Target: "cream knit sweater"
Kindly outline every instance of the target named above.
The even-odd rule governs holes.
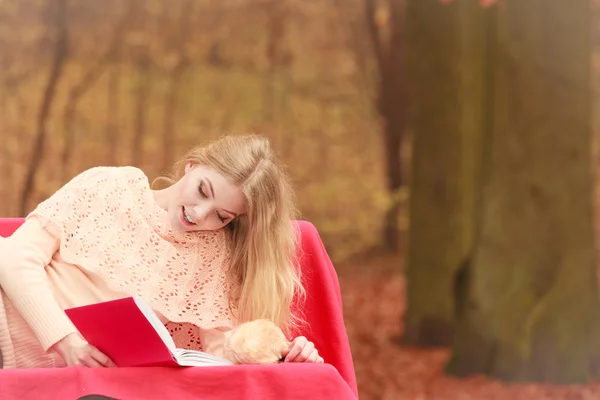
[[[59,367],[65,363],[50,349],[56,342],[76,330],[64,312],[66,308],[133,295],[141,297],[154,309],[171,332],[178,347],[200,349],[220,356],[224,331],[233,328],[235,308],[229,305],[229,293],[234,285],[228,280],[229,240],[224,231],[194,233],[174,232],[167,224],[166,213],[154,201],[147,178],[139,169],[131,167],[98,167],[83,172],[34,210],[23,225],[9,238],[0,238],[0,347],[4,360],[4,368]]]

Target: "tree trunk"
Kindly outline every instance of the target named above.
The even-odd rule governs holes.
[[[115,57],[112,62],[113,65],[109,72],[109,77],[107,89],[107,114],[105,132],[106,141],[108,145],[109,152],[108,156],[109,164],[114,166],[118,165],[119,161],[118,155],[120,126],[119,124],[120,96],[121,68],[121,48],[116,48]]]
[[[119,20],[113,31],[112,38],[105,50],[83,75],[80,81],[70,89],[63,117],[63,125],[65,141],[62,153],[61,162],[62,171],[61,181],[64,182],[69,178],[70,172],[70,166],[75,147],[76,138],[74,125],[77,111],[78,102],[85,94],[97,81],[102,75],[107,68],[110,61],[114,60],[124,36],[124,32],[130,17],[134,10],[132,6],[133,2],[130,1],[127,5],[127,9]]]
[[[391,33],[388,56],[386,61],[381,67],[381,75],[379,92],[380,112],[384,119],[384,134],[385,158],[388,188],[392,199],[384,220],[384,244],[386,249],[394,252],[398,251],[400,242],[399,235],[399,222],[401,206],[399,193],[404,183],[402,170],[401,149],[403,139],[407,126],[407,113],[408,109],[406,83],[405,30],[405,24],[403,8],[403,1],[395,0],[390,3],[391,7]]]
[[[23,187],[21,191],[21,198],[19,208],[19,215],[24,216],[27,212],[28,202],[34,188],[35,177],[37,173],[42,160],[46,136],[47,122],[55,95],[56,88],[61,77],[64,63],[67,56],[68,48],[68,38],[66,18],[66,0],[55,0],[55,5],[52,11],[54,26],[57,36],[53,57],[51,71],[43,94],[36,125],[36,135],[34,141],[34,146],[30,155]]]
[[[383,138],[387,184],[391,201],[388,209],[384,216],[383,241],[385,249],[394,252],[399,250],[399,221],[401,205],[399,194],[403,184],[401,149],[403,139],[407,126],[407,100],[405,71],[406,67],[405,52],[406,41],[404,36],[405,24],[404,11],[404,2],[400,0],[391,0],[390,5],[390,39],[387,46],[375,21],[376,7],[374,0],[365,0],[365,12],[367,27],[371,41],[378,69],[377,107],[383,122]]]
[[[190,26],[193,19],[194,5],[192,0],[186,0],[182,2],[178,21],[179,29],[171,42],[171,47],[176,49],[177,53],[177,60],[170,72],[168,87],[164,105],[164,122],[162,135],[163,149],[162,169],[167,170],[175,161],[175,151],[177,139],[175,128],[176,113],[179,105],[180,90],[183,76],[190,63],[190,56],[186,48],[190,33]]]
[[[498,12],[498,39],[493,90],[494,114],[491,155],[488,159],[489,179],[484,186],[483,213],[481,235],[470,262],[465,267],[458,306],[456,339],[447,371],[461,376],[481,373],[506,380],[547,381],[558,383],[585,383],[600,376],[600,322],[593,232],[592,179],[590,168],[591,113],[589,28],[590,24],[588,0],[507,0]]]
[[[453,339],[454,303],[454,289],[458,271],[467,258],[473,245],[480,175],[482,133],[485,127],[485,89],[483,84],[486,67],[484,60],[485,37],[483,30],[487,11],[480,8],[475,1],[465,0],[445,5],[436,0],[411,0],[407,2],[408,74],[411,103],[411,129],[413,133],[413,147],[410,196],[410,224],[406,263],[408,307],[405,319],[405,343],[423,346],[451,346]]]
[[[13,151],[13,140],[12,136],[14,131],[11,131],[8,122],[8,114],[6,111],[6,98],[4,94],[0,93],[0,138],[2,139],[3,145],[0,149],[0,167],[2,171],[10,171],[14,169],[15,161]],[[0,207],[3,211],[0,215],[0,217],[10,215],[10,209],[12,193],[11,189],[13,184],[12,178],[12,174],[6,173],[0,177]]]
[[[162,170],[167,170],[175,161],[175,151],[177,139],[175,128],[175,118],[179,103],[179,96],[183,74],[188,64],[187,60],[181,59],[176,66],[171,72],[164,104],[164,116],[162,138],[163,145],[162,154]]]
[[[136,62],[137,70],[137,85],[135,97],[134,128],[131,154],[132,164],[141,168],[144,149],[143,148],[143,143],[146,132],[146,115],[150,83],[149,76],[150,63],[149,56],[146,49],[142,49],[139,57]]]
[[[285,51],[286,22],[287,6],[285,0],[272,0],[265,4],[266,22],[267,38],[265,50],[266,59],[268,60],[268,68],[265,73],[263,92],[263,119],[272,133],[271,138],[275,148],[281,149],[284,139],[280,128],[281,122],[281,108],[283,100],[281,94],[283,84],[282,80],[283,76],[283,59]]]
[[[88,70],[79,83],[72,88],[69,93],[67,102],[63,116],[64,142],[61,159],[60,171],[60,181],[65,182],[69,179],[72,154],[74,154],[76,138],[74,125],[75,123],[75,117],[79,100],[101,75],[105,67],[106,60],[100,60],[94,64],[93,67]]]

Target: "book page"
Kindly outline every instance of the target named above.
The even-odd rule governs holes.
[[[141,298],[134,297],[134,301],[140,310],[152,325],[172,354],[175,355],[176,351],[176,346],[167,328],[163,324],[155,313],[148,304],[146,304]]]
[[[160,320],[160,319],[147,303],[145,303],[142,299],[134,297],[134,301],[140,310],[148,320],[159,335],[173,356],[178,365],[185,366],[234,365],[229,361],[203,352],[183,349],[177,349],[175,344],[168,330]]]
[[[175,354],[175,358],[179,365],[184,366],[218,366],[235,365],[228,360],[214,356],[210,355],[210,354],[198,351],[182,349],[176,349]]]

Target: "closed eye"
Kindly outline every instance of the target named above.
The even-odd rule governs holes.
[[[201,182],[198,187],[198,190],[202,197],[207,198],[208,198],[208,196],[204,190],[203,187],[203,183]]]

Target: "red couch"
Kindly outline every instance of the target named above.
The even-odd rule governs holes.
[[[357,399],[358,395],[352,357],[343,319],[341,298],[337,276],[316,229],[311,223],[297,220],[297,226],[302,235],[302,245],[299,249],[307,293],[304,315],[309,327],[306,331],[297,332],[313,342],[325,360],[325,364],[311,364],[295,363],[260,366],[247,365],[226,367],[173,368],[137,368],[91,369],[80,368],[0,370],[0,400],[23,399],[92,399],[96,395],[125,400],[180,399],[200,398],[205,399]],[[24,220],[20,218],[0,219],[0,236],[10,236]]]

